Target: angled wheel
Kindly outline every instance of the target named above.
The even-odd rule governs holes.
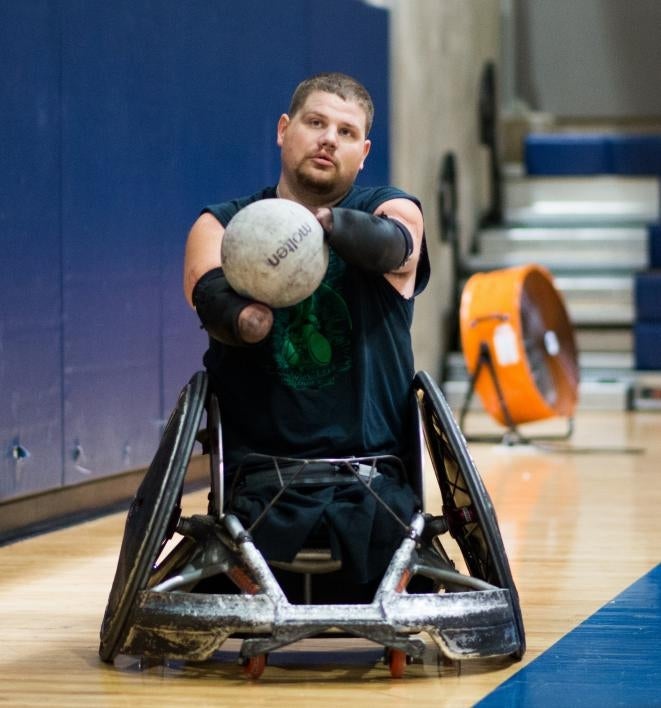
[[[247,678],[257,679],[261,676],[265,669],[267,661],[266,654],[260,654],[249,657],[246,661],[243,668],[244,674]]]
[[[137,594],[146,588],[154,565],[164,545],[176,529],[181,510],[180,503],[184,479],[192,452],[204,407],[207,388],[206,372],[197,372],[181,392],[176,406],[165,427],[156,453],[138,489],[129,509],[117,567],[101,628],[100,658],[104,661],[112,661],[121,649],[130,628],[130,618]]]
[[[211,392],[208,402],[208,420],[207,425],[210,468],[210,483],[211,487],[210,500],[210,513],[217,517],[224,509],[223,465],[222,442],[222,433],[219,404],[217,396]]]
[[[397,649],[389,649],[387,656],[388,664],[391,677],[395,679],[403,678],[407,665],[407,656],[404,651]]]
[[[474,463],[467,449],[465,440],[448,404],[434,380],[425,372],[417,372],[414,381],[414,389],[417,397],[425,440],[442,497],[443,511],[450,533],[457,543],[471,575],[500,588],[509,590],[516,624],[520,640],[520,648],[515,657],[520,658],[525,650],[525,636],[518,594],[514,582],[491,500]]]

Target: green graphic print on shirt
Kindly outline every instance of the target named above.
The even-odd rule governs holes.
[[[351,336],[352,322],[348,307],[338,288],[344,274],[345,264],[331,251],[327,274],[318,289],[309,298],[294,306],[274,311],[274,324],[272,332],[272,342],[275,366],[278,376],[284,384],[295,390],[322,388],[333,384],[337,376],[351,369]]]

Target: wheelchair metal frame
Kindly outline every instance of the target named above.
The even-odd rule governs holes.
[[[402,676],[405,657],[420,658],[427,647],[420,634],[428,634],[441,656],[454,660],[500,656],[520,659],[526,648],[519,601],[492,506],[449,407],[432,378],[424,372],[417,373],[413,384],[419,406],[422,428],[443,500],[442,515],[436,516],[418,510],[407,525],[405,536],[393,557],[370,604],[291,604],[249,533],[235,516],[219,512],[225,507],[220,416],[216,396],[208,393],[206,374],[198,372],[183,390],[162,437],[161,444],[129,511],[119,561],[101,629],[100,657],[111,662],[119,654],[194,661],[208,660],[230,637],[241,637],[240,657],[254,678],[263,672],[266,654],[294,642],[333,631],[369,640],[385,648],[393,677]],[[206,444],[211,466],[211,513],[181,518],[180,502],[185,474],[205,408],[207,412]],[[235,594],[204,594],[193,591],[198,581],[221,573],[230,578],[240,591]],[[439,538],[449,531],[462,553],[470,574],[458,573]],[[417,574],[432,579],[438,593],[408,593],[409,580]],[[162,549],[176,531],[183,537],[157,565]]]

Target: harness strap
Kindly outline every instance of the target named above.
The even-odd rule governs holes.
[[[279,484],[283,487],[291,483],[292,489],[302,486],[339,485],[345,485],[360,482],[357,478],[369,484],[373,480],[383,475],[374,466],[361,463],[348,461],[340,463],[302,461],[298,463],[289,464],[275,468],[252,470],[246,471],[238,487],[249,487],[260,486],[270,484]]]

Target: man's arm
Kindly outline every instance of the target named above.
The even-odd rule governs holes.
[[[204,213],[194,223],[189,233],[185,250],[183,278],[184,292],[187,301],[193,307],[192,295],[194,287],[203,275],[214,268],[221,267],[221,245],[225,227],[210,213]]]
[[[413,243],[411,255],[399,268],[383,275],[403,297],[411,297],[414,292],[416,276],[416,271],[420,255],[424,231],[423,213],[413,201],[403,198],[397,198],[385,202],[379,206],[375,213],[379,215],[384,214],[393,219],[397,220],[405,226],[411,236]]]
[[[204,213],[196,221],[191,229],[187,240],[185,252],[183,282],[185,296],[189,304],[197,311],[204,326],[213,337],[229,344],[251,344],[259,342],[267,336],[273,324],[273,312],[267,305],[243,298],[231,290],[219,270],[221,266],[221,245],[224,232],[223,226],[212,214]],[[196,291],[196,286],[205,288],[203,292]]]
[[[381,273],[402,296],[410,297],[414,294],[417,267],[424,231],[422,213],[415,203],[406,198],[396,198],[383,203],[371,214],[356,210],[340,208],[322,208],[317,210],[316,215],[326,233],[329,243],[343,259],[364,270]]]

